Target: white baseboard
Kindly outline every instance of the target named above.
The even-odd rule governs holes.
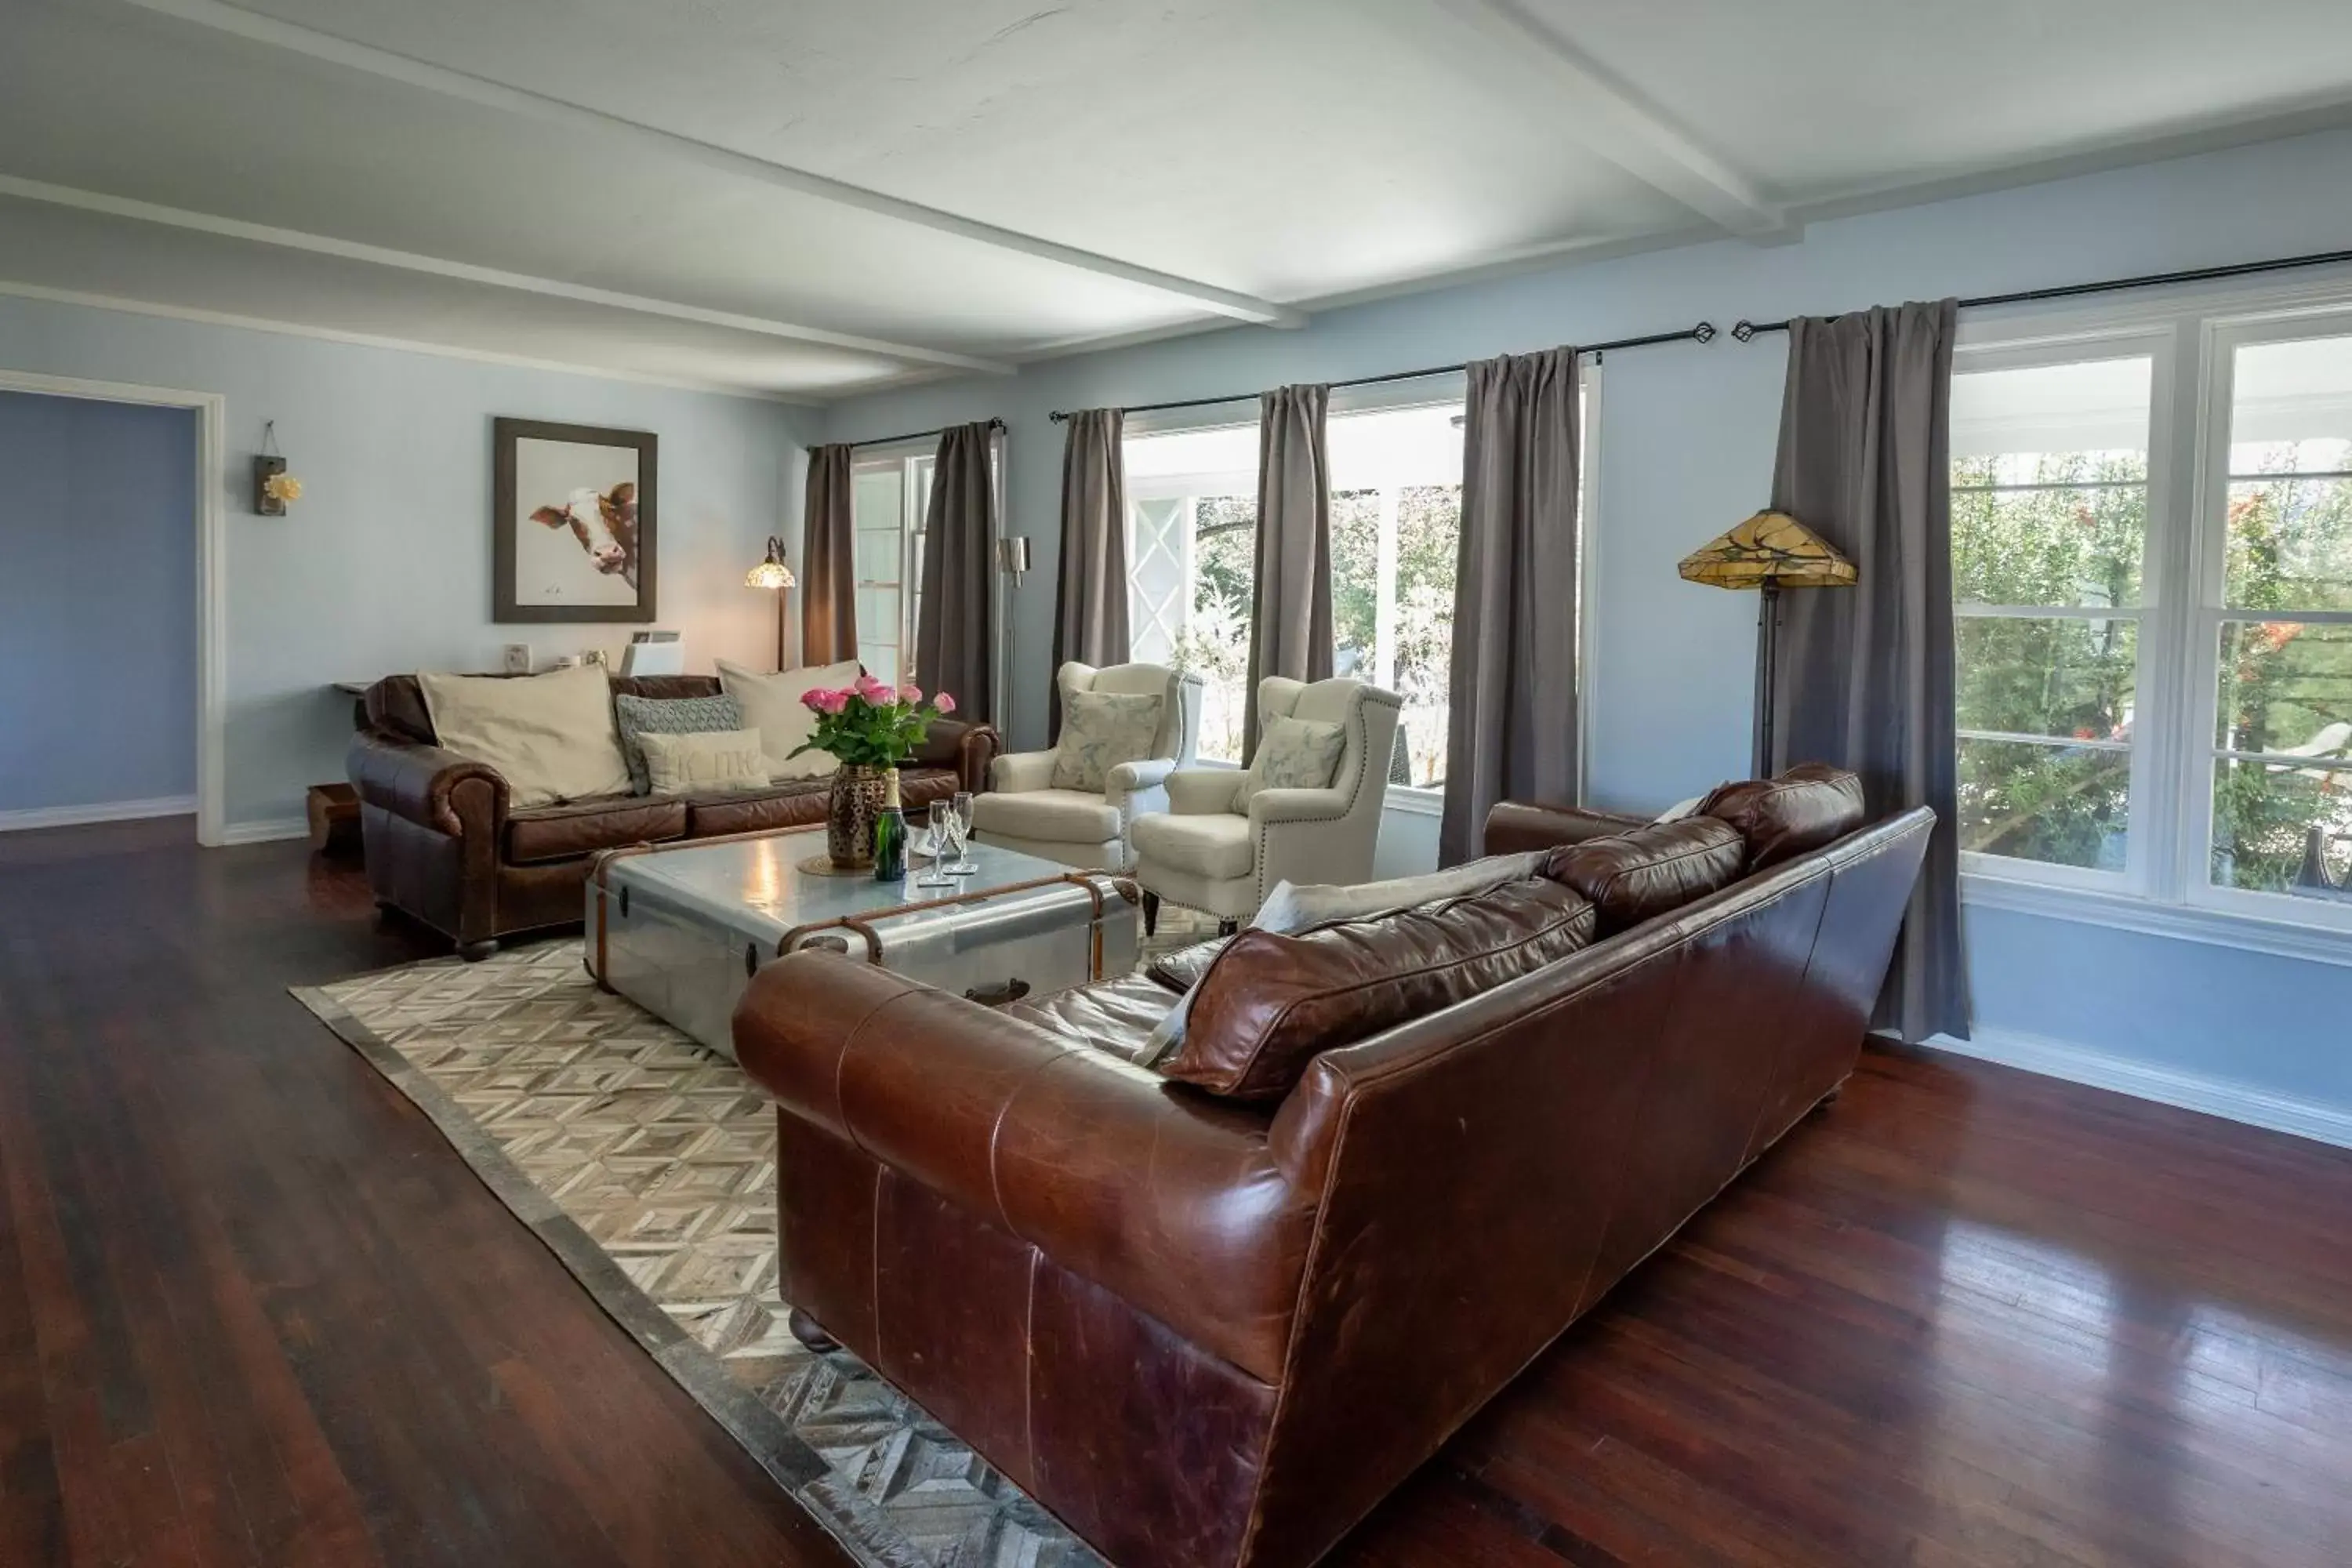
[[[195,815],[198,804],[194,795],[65,806],[0,811],[0,832],[32,830],[162,817]]]
[[[225,825],[220,835],[220,844],[225,847],[294,839],[307,837],[310,827],[306,816],[261,820]]]
[[[1968,1041],[1939,1035],[1926,1042],[1930,1047],[2342,1147],[2352,1148],[2352,1110],[2273,1094],[2239,1082],[2145,1063],[2072,1043],[2021,1032],[1980,1029]]]

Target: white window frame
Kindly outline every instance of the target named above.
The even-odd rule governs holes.
[[[2213,886],[2210,878],[2213,763],[2218,716],[2219,628],[2225,620],[2226,518],[2233,352],[2239,344],[2352,334],[2352,278],[2273,287],[2183,290],[2095,311],[2026,310],[1964,324],[1954,373],[2110,357],[2110,344],[2162,344],[2152,367],[2147,542],[2143,570],[2127,871],[2104,873],[1971,852],[1962,855],[1963,897],[1969,904],[2352,967],[2352,905]],[[2352,622],[2352,612],[2310,612],[2295,618],[2311,624]]]
[[[920,592],[920,548],[929,489],[928,471],[936,461],[931,447],[898,447],[859,451],[852,459],[853,475],[897,472],[900,479],[899,580],[895,584],[857,576],[855,588],[861,595],[868,589],[895,588],[898,595],[899,621],[895,646],[899,657],[899,679],[911,679]],[[877,531],[857,529],[853,519],[853,533]],[[862,641],[881,642],[882,638],[864,637]]]
[[[2163,653],[2171,575],[2165,544],[2179,491],[2171,462],[2177,341],[2172,331],[2125,330],[2086,331],[2025,342],[1965,345],[1955,351],[1954,375],[2146,357],[2151,363],[2146,517],[2139,603],[2132,607],[2071,605],[1955,605],[1955,625],[1966,618],[2130,620],[2136,627],[2134,733],[2130,742],[2072,742],[2088,750],[2128,750],[2130,756],[2126,867],[2120,871],[2054,864],[1974,851],[1960,856],[1963,872],[2105,893],[2145,896],[2162,882],[2159,824],[2164,823],[2160,757],[2174,709]],[[2063,738],[1962,731],[1963,737],[2064,745]]]

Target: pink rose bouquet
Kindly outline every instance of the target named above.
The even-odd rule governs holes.
[[[813,737],[793,751],[793,757],[813,750],[827,752],[845,765],[897,768],[926,740],[930,721],[953,712],[957,704],[947,692],[939,692],[927,701],[924,693],[912,681],[895,687],[868,674],[863,674],[851,686],[838,689],[814,689],[805,693],[802,701],[818,717]]]

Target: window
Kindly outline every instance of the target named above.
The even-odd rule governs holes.
[[[1458,396],[1439,403],[1331,414],[1326,428],[1331,482],[1335,671],[1398,691],[1406,699],[1391,781],[1421,788],[1443,785],[1446,746],[1446,697],[1460,510],[1463,408]],[[1234,762],[1241,758],[1255,567],[1258,429],[1251,423],[1132,436],[1124,444],[1129,516],[1130,628],[1133,658],[1186,668],[1204,679],[1202,758]]]
[[[915,634],[919,623],[921,539],[935,458],[928,455],[860,458],[853,468],[853,518],[856,538],[857,649],[859,661],[867,672],[894,683],[911,678]]]
[[[1964,347],[1951,398],[1953,556],[1961,842],[1971,873],[2063,884],[2281,921],[2352,928],[2352,315],[2273,318],[2187,312],[2137,332],[2027,345]],[[2179,374],[2194,375],[2196,423],[2169,391]]]

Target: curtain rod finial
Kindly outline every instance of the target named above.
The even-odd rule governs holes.
[[[1691,335],[1694,340],[1702,344],[1709,343],[1717,334],[1717,331],[1712,322],[1702,320],[1692,329]]]
[[[1734,339],[1743,343],[1751,340],[1755,334],[1757,330],[1754,323],[1744,318],[1735,323],[1731,330]]]

